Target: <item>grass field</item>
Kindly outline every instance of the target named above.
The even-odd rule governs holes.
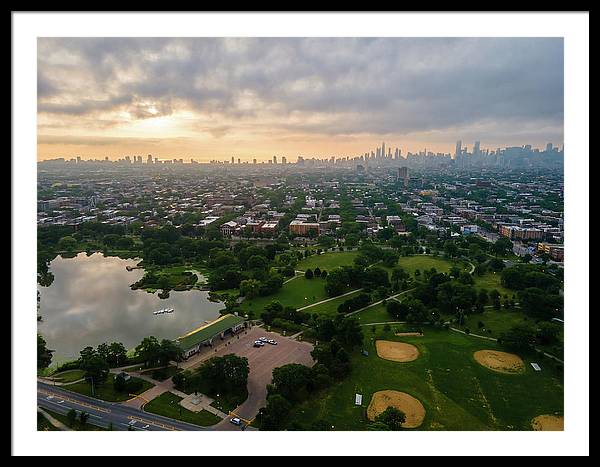
[[[371,307],[363,311],[360,311],[351,317],[358,320],[360,324],[378,323],[392,321],[396,320],[386,312],[386,305],[382,303]]]
[[[461,264],[452,262],[443,258],[425,255],[414,255],[416,256],[400,257],[398,264],[400,266],[414,278],[414,273],[417,269],[421,271],[421,273],[425,270],[429,270],[434,267],[438,272],[445,273],[449,272],[452,266],[456,265],[463,269],[471,269]]]
[[[318,419],[324,421],[336,430],[365,430],[368,423],[366,419],[366,409],[374,392],[389,389],[408,393],[422,402],[427,412],[421,430],[531,430],[530,420],[539,414],[563,413],[563,392],[562,377],[551,360],[534,360],[542,366],[542,372],[535,372],[529,364],[532,360],[527,356],[522,356],[526,364],[526,372],[520,375],[509,375],[496,373],[481,366],[472,358],[476,350],[500,348],[495,343],[432,327],[425,327],[425,336],[397,338],[394,333],[405,328],[401,325],[392,325],[391,331],[385,333],[382,326],[378,326],[375,335],[369,330],[365,332],[365,349],[369,351],[369,357],[362,356],[357,350],[352,355],[352,372],[350,376],[330,388],[311,397],[308,401],[294,408],[289,424],[307,428]],[[400,364],[378,358],[374,342],[378,339],[407,342],[417,346],[421,356],[413,362]],[[358,408],[354,404],[355,393],[363,394],[363,406]]]
[[[324,253],[320,255],[316,255],[316,254],[304,259],[297,264],[296,269],[304,271],[307,269],[312,269],[319,267],[321,270],[326,269],[328,272],[339,267],[352,265],[354,260],[358,255],[358,251],[352,251],[350,252],[334,252]]]
[[[325,281],[319,278],[307,279],[303,277],[299,277],[283,285],[283,286],[277,293],[263,297],[257,297],[249,300],[247,299],[241,303],[241,310],[251,310],[255,312],[257,316],[261,313],[265,306],[276,300],[284,306],[290,306],[299,308],[328,298],[324,287]]]
[[[482,314],[474,314],[467,317],[461,329],[469,328],[472,333],[498,338],[504,332],[508,331],[514,326],[524,323],[535,324],[533,320],[527,318],[522,312],[517,309],[506,309],[496,310],[492,308],[487,308]],[[480,320],[485,326],[482,330],[478,326]]]
[[[51,377],[57,382],[64,383],[70,383],[78,380],[83,378],[86,373],[82,370],[70,370],[55,374]]]
[[[64,389],[88,396],[111,402],[121,402],[131,398],[128,391],[124,392],[116,391],[113,385],[113,375],[109,375],[106,381],[99,385],[95,385],[95,395],[92,396],[91,384],[87,382],[74,383],[64,387]],[[140,390],[136,391],[135,394],[140,394],[153,387],[153,384],[145,380],[140,380],[142,385]],[[132,380],[138,379],[133,377],[132,376]]]
[[[475,282],[475,286],[478,290],[484,288],[488,290],[488,292],[495,289],[499,292],[501,296],[507,295],[511,298],[513,294],[516,294],[516,292],[506,288],[501,284],[501,277],[499,273],[489,272],[482,276],[473,275]]]
[[[326,315],[333,317],[338,314],[337,309],[340,304],[359,295],[362,292],[355,292],[344,297],[336,298],[328,302],[313,306],[301,311],[311,314]]]
[[[215,415],[205,410],[198,412],[194,412],[178,405],[182,398],[170,392],[166,392],[144,405],[144,411],[160,415],[178,420],[200,426],[209,426],[218,423],[221,419]]]

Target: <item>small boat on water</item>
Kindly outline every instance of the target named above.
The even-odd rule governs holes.
[[[159,315],[173,313],[175,309],[171,308],[165,308],[153,312],[154,315]]]

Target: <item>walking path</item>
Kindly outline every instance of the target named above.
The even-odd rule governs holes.
[[[353,294],[362,290],[364,289],[360,288],[346,293],[341,295],[340,295],[327,299],[308,305],[297,309],[297,311],[302,311],[309,308],[334,300]]]
[[[405,294],[414,290],[416,289],[414,288],[413,288],[388,297],[381,300],[373,303],[362,308],[354,311],[350,313],[346,314],[346,317],[351,316],[364,310],[382,303],[385,301],[392,299],[397,299],[398,296]]]
[[[38,381],[56,386],[66,386],[71,385],[82,382],[86,379],[85,378],[81,378],[77,380],[69,382],[61,382],[57,381],[54,379],[50,378],[38,377]]]
[[[56,419],[48,413],[42,409],[43,408],[38,407],[38,412],[42,414],[54,427],[62,431],[73,431],[72,429],[63,423]]]

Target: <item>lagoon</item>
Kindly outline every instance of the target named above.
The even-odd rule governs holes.
[[[169,299],[159,299],[157,293],[152,294],[142,290],[131,290],[130,285],[139,280],[144,274],[143,268],[127,271],[126,266],[136,266],[140,259],[123,259],[116,257],[106,257],[99,252],[88,256],[83,252],[72,258],[57,257],[50,264],[50,270],[54,275],[54,281],[50,287],[37,286],[41,297],[39,312],[43,320],[38,323],[38,330],[45,338],[48,348],[55,350],[52,365],[78,358],[80,350],[87,346],[96,346],[104,342],[121,342],[129,349],[133,348],[145,337],[152,335],[158,338],[174,339],[202,324],[219,316],[219,310],[224,308],[223,304],[208,301],[208,292],[199,290],[181,291],[171,291]],[[174,308],[174,313],[154,316],[153,312],[163,308]]]

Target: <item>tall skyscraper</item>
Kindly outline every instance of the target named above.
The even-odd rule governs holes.
[[[253,164],[257,165],[255,164],[257,164],[257,160],[255,157],[253,160]]]
[[[282,164],[287,164],[287,158],[284,156],[282,156]]]
[[[147,157],[147,164],[151,164],[153,163],[153,159],[151,154],[148,154]]]
[[[480,154],[480,141],[475,141],[475,143],[473,149],[473,156],[479,156]]]
[[[273,164],[277,164],[277,156],[273,156]]]
[[[235,164],[234,163],[235,160],[233,155],[231,158],[231,164]]]
[[[386,154],[385,149],[385,142],[382,142],[381,153],[381,157],[384,158]]]
[[[462,141],[460,140],[459,139],[456,143],[455,155],[454,158],[455,160],[459,158],[462,153]]]
[[[546,147],[546,151],[549,152],[551,152],[553,149],[553,144],[551,143],[547,143]]]

